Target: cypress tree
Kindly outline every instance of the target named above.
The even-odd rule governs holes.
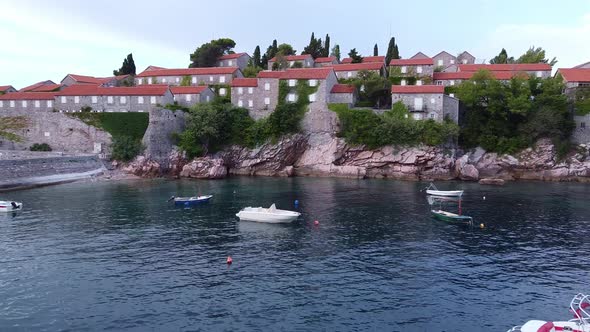
[[[326,34],[324,48],[323,47],[323,52],[322,56],[324,57],[328,57],[329,56],[330,48],[330,38],[328,34]]]
[[[376,44],[374,45],[373,56],[378,56],[378,45]]]
[[[257,45],[254,51],[252,60],[253,62],[253,66],[256,67],[261,67],[261,56],[260,47]]]

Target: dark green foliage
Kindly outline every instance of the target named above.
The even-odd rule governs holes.
[[[342,79],[338,82],[345,84],[354,84],[359,94],[359,101],[358,106],[363,107],[381,107],[387,105],[389,105],[391,97],[390,89],[392,84],[389,80],[373,72],[362,70],[364,71],[359,71],[357,77],[349,79]]]
[[[516,63],[546,63],[552,65],[550,66],[556,65],[557,61],[555,57],[550,60],[545,58],[546,53],[544,49],[540,47],[535,48],[533,45],[523,55],[516,60]]]
[[[136,156],[140,154],[144,148],[140,140],[134,138],[126,135],[113,136],[113,141],[111,145],[111,158],[114,160],[123,161],[125,162],[133,160]]]
[[[296,61],[296,63],[295,61],[291,67],[292,68],[303,68],[303,63],[299,61]]]
[[[142,139],[149,123],[149,113],[72,113],[68,115],[78,118],[88,124],[104,130],[111,134],[113,136],[121,136],[123,135],[132,137],[133,139],[140,140]]]
[[[244,77],[251,78],[255,78],[260,71],[264,69],[263,68],[254,66],[250,63],[247,67],[246,66],[242,72],[244,76]]]
[[[490,60],[490,64],[504,64],[515,63],[515,61],[513,57],[508,57],[507,51],[503,48],[502,48],[501,52],[496,56]]]
[[[472,79],[464,82],[457,87],[456,95],[463,102],[466,109],[466,115],[465,124],[461,132],[460,141],[463,146],[470,147],[480,146],[489,151],[501,153],[513,153],[530,146],[540,138],[551,138],[557,143],[569,140],[573,127],[573,122],[567,108],[567,98],[562,94],[563,84],[561,78],[540,79],[531,77],[527,80],[520,78],[514,78],[505,84],[494,79],[489,72],[481,71],[474,75]]]
[[[324,44],[323,51],[321,56],[323,57],[327,57],[329,56],[330,48],[330,36],[327,34],[326,33]]]
[[[378,46],[377,44],[374,45],[373,56],[377,56],[379,55]]]
[[[590,114],[590,87],[577,87],[574,97],[574,107],[576,115],[585,115]]]
[[[352,63],[361,63],[362,61],[362,56],[357,53],[356,48],[353,48],[353,50],[352,48],[348,54],[348,56],[352,59]]]
[[[92,107],[88,106],[82,106],[80,110],[85,113],[90,112],[92,111]]]
[[[456,140],[459,132],[459,127],[450,121],[446,120],[441,124],[432,120],[420,121],[414,120],[408,116],[407,108],[401,103],[396,103],[391,110],[379,115],[368,109],[350,109],[344,104],[332,104],[328,107],[338,114],[341,129],[339,136],[345,138],[348,144],[359,145],[365,145],[371,149],[387,145],[415,145],[421,143],[429,145],[439,145]]]
[[[289,44],[285,43],[281,43],[283,44],[278,45],[277,54],[282,54],[283,56],[294,55],[296,54],[296,50]]]
[[[339,62],[341,57],[340,49],[339,45],[335,45],[332,49],[331,52],[331,56],[337,57],[336,58]]]
[[[136,68],[132,54],[129,54],[124,60],[122,66],[119,70],[114,70],[112,74],[116,76],[121,75],[131,75],[135,76],[136,74]]]
[[[262,67],[261,59],[261,55],[260,46],[257,45],[253,53],[252,61],[253,67]]]
[[[399,59],[399,53],[395,39],[396,38],[392,37],[389,42],[388,48],[387,50],[386,57],[385,62],[386,60],[386,65],[389,66],[390,61],[393,59]]]
[[[31,151],[40,151],[47,152],[52,151],[52,149],[47,143],[43,143],[39,144],[40,143],[35,143],[28,149]]]
[[[229,54],[236,44],[232,39],[226,38],[221,38],[219,39],[210,41],[209,43],[206,43],[197,48],[190,56],[191,63],[188,68],[205,67],[214,67],[221,56],[225,54]]]
[[[313,32],[312,32],[309,45],[305,47],[302,53],[303,54],[310,54],[314,59],[320,57],[325,53],[324,46],[321,39],[316,39]]]
[[[184,76],[181,81],[180,84],[180,86],[191,86],[191,77],[189,76]]]

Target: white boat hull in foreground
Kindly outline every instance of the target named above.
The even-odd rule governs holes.
[[[462,196],[463,192],[463,190],[451,191],[431,190],[430,189],[426,190],[426,192],[428,195],[440,196],[449,197],[458,197]]]
[[[574,314],[574,319],[567,321],[553,321],[531,320],[527,321],[523,326],[515,326],[507,332],[556,332],[560,331],[581,332],[590,332],[590,295],[579,293],[574,297],[570,303],[570,312]]]
[[[0,212],[9,212],[22,210],[23,204],[19,202],[9,201],[0,201]]]
[[[238,212],[236,215],[241,221],[250,221],[266,223],[289,223],[295,220],[300,216],[299,212],[284,210],[276,209],[275,204],[272,204],[270,208],[254,207],[247,207]]]

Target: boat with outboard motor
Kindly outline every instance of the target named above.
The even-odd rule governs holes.
[[[23,206],[24,205],[20,202],[10,201],[0,201],[0,212],[12,212],[22,210]]]
[[[203,196],[183,197],[177,197],[173,196],[167,201],[174,201],[175,205],[187,205],[203,203],[207,202],[214,196],[212,195],[201,195]]]
[[[583,332],[590,332],[590,295],[579,293],[574,297],[570,303],[570,310],[574,317],[575,318],[567,321],[553,321],[533,320],[527,321],[524,325],[511,328],[508,332],[555,332],[560,331]]]
[[[274,202],[269,208],[255,207],[247,207],[238,212],[236,215],[241,221],[250,221],[268,223],[289,223],[293,221],[298,218],[301,214],[298,212],[293,211],[276,209]]]

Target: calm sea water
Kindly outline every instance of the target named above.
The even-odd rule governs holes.
[[[112,183],[78,183],[3,194],[25,203],[25,210],[16,216],[0,214],[0,331],[387,331],[502,331],[530,319],[570,319],[567,306],[576,292],[590,292],[590,270],[589,266],[590,184],[516,183],[497,188],[465,183],[440,183],[439,187],[466,189],[462,211],[485,225],[484,229],[448,224],[431,219],[425,194],[419,191],[428,184],[385,180],[355,180],[302,178],[286,179],[242,177],[219,181],[140,181]],[[277,204],[278,208],[292,209],[296,198],[303,216],[292,225],[271,225],[237,221],[234,215],[241,207]],[[168,196],[213,193],[212,203],[194,208],[177,208],[165,202]],[[227,255],[233,256],[233,266],[225,265]]]

